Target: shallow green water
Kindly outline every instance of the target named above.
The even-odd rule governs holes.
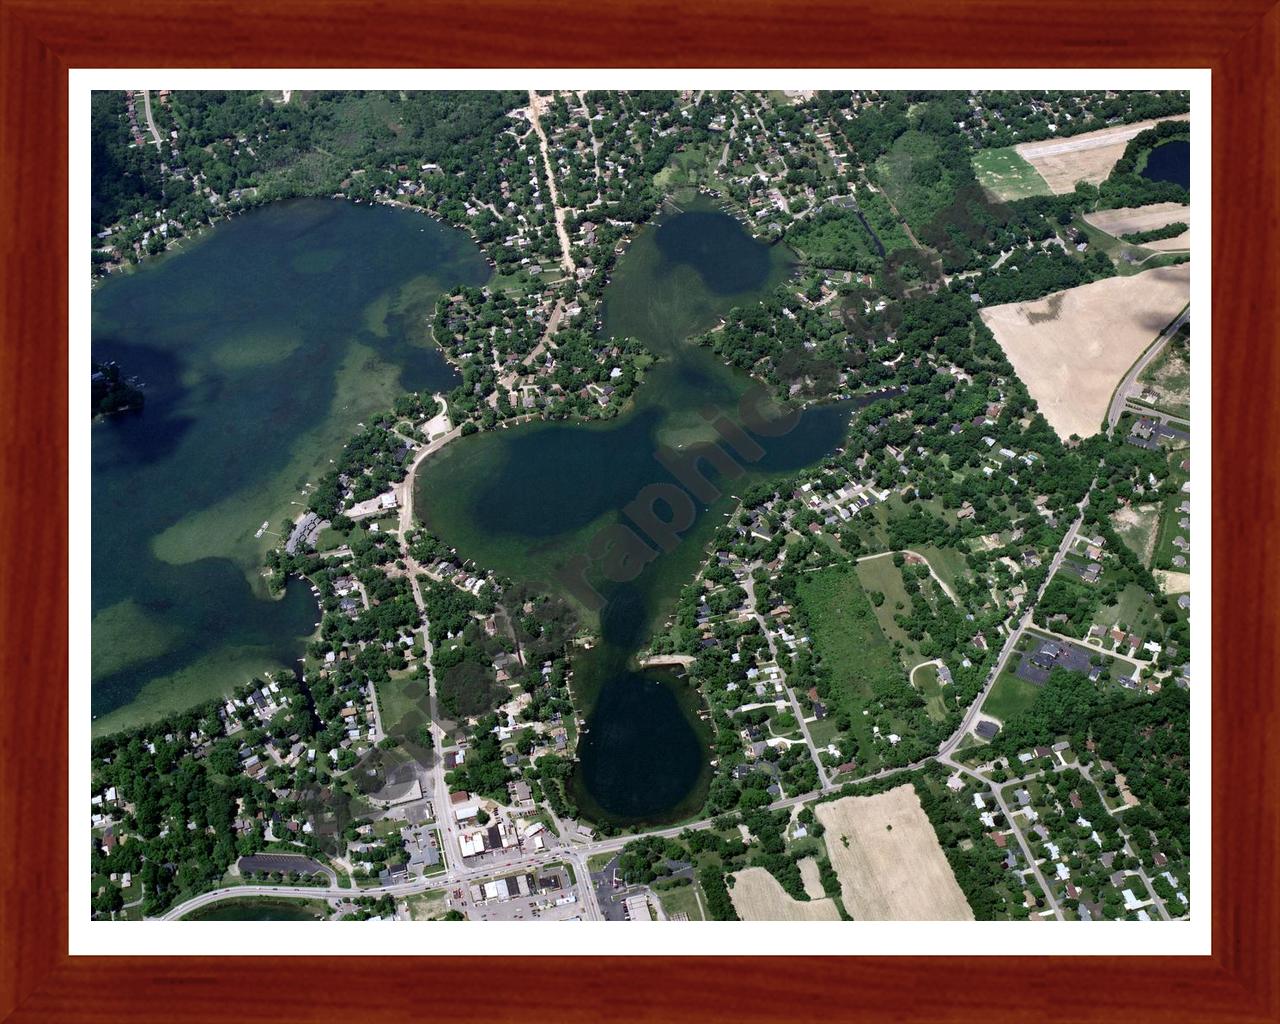
[[[199,909],[183,917],[188,921],[314,921],[323,919],[323,905],[317,901],[299,901],[293,900],[249,897],[218,902]]]
[[[448,390],[457,377],[427,340],[426,317],[440,291],[460,282],[481,284],[490,267],[466,234],[405,211],[326,200],[300,200],[266,207],[219,226],[184,252],[146,264],[136,273],[108,280],[93,294],[93,359],[118,360],[124,372],[145,381],[145,411],[92,424],[92,648],[95,731],[128,726],[216,695],[272,666],[293,664],[318,614],[308,589],[291,583],[283,601],[268,600],[259,572],[262,556],[278,538],[253,536],[265,519],[273,531],[299,511],[300,489],[321,473],[365,416],[388,406],[405,390]]]
[[[751,435],[765,453],[752,461],[736,459],[745,475],[726,480],[700,462],[713,489],[691,504],[694,518],[670,549],[657,554],[635,578],[620,581],[594,559],[583,574],[573,568],[605,527],[634,524],[622,510],[649,485],[675,483],[672,471],[655,457],[661,444],[687,454],[691,446],[718,440],[704,412],[722,413],[741,425],[740,404],[750,380],[684,339],[710,327],[733,306],[752,301],[787,278],[791,265],[786,250],[755,242],[736,220],[699,201],[642,231],[621,261],[605,293],[604,334],[635,337],[660,356],[627,414],[604,424],[533,424],[471,437],[446,448],[419,470],[415,505],[431,528],[467,556],[514,578],[535,579],[589,605],[593,588],[605,601],[598,614],[600,644],[575,659],[574,695],[589,714],[573,785],[575,799],[589,818],[620,823],[674,821],[701,807],[709,780],[707,727],[696,716],[702,702],[693,688],[668,671],[635,669],[634,658],[702,560],[712,534],[736,502],[731,497],[753,481],[815,463],[841,443],[851,410],[850,403],[813,408],[782,436]],[[658,519],[671,518],[671,505],[652,503]],[[591,588],[564,580],[584,576]]]

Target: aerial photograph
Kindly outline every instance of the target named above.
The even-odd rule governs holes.
[[[89,101],[89,264],[72,283],[91,302],[90,387],[91,647],[80,723],[92,717],[91,780],[73,779],[73,825],[89,799],[92,921],[832,921],[1166,922],[1191,919],[1191,93],[1143,90],[94,90]]]

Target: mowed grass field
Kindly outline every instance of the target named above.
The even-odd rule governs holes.
[[[1040,688],[1034,684],[1018,677],[1009,671],[1004,671],[997,680],[982,707],[982,713],[1003,722],[1007,721],[1011,716],[1030,707],[1033,703]]]
[[[750,867],[733,874],[734,885],[729,890],[734,907],[741,919],[747,921],[840,921],[839,912],[833,900],[826,897],[806,902],[793,899],[764,867]]]
[[[979,150],[973,156],[972,163],[975,174],[980,184],[997,199],[1006,201],[1051,194],[1049,185],[1033,166],[1012,147]]]
[[[871,797],[847,797],[816,805],[816,815],[825,828],[824,836],[832,865],[840,879],[844,907],[855,920],[974,920],[974,916],[960,888],[913,786],[906,784]]]

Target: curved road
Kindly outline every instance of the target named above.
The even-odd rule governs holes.
[[[1114,427],[1124,411],[1130,388],[1135,384],[1137,378],[1164,349],[1165,345],[1190,318],[1191,308],[1189,304],[1175,320],[1159,335],[1133,365],[1117,387],[1113,394],[1107,417],[1108,428]]]

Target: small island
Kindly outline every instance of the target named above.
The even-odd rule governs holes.
[[[116,362],[111,361],[101,364],[94,362],[92,366],[92,408],[94,417],[129,411],[141,411],[145,403],[141,382],[135,377],[125,378]]]

